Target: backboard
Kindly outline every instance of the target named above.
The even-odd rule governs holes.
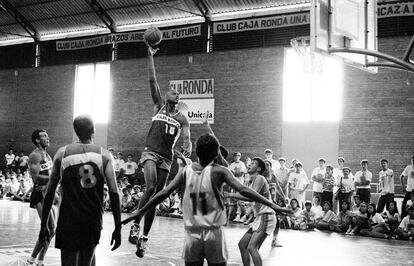
[[[377,67],[367,66],[367,63],[372,63],[376,62],[376,57],[370,56],[365,54],[347,53],[345,49],[352,48],[374,51],[377,51],[377,25],[376,0],[312,0],[311,11],[311,51],[323,53],[339,58],[348,64],[375,73],[377,72]]]

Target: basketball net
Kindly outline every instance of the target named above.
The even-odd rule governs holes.
[[[311,51],[310,42],[310,36],[305,36],[303,37],[299,37],[291,39],[291,45],[295,50],[299,56],[300,60],[302,61],[302,65],[305,73],[313,74],[317,74],[322,73],[323,67],[324,56],[318,53]]]

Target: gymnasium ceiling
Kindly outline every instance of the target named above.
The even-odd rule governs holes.
[[[0,0],[0,45],[9,45],[28,42],[32,42],[36,39],[41,41],[66,38],[144,29],[151,25],[162,27],[204,22],[208,20],[213,21],[255,16],[308,9],[310,0]]]

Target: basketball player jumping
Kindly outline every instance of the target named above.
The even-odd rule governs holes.
[[[160,89],[156,77],[153,55],[158,51],[147,44],[148,50],[148,63],[151,94],[154,104],[154,109],[151,127],[146,139],[145,149],[142,154],[140,162],[144,165],[144,176],[147,189],[140,201],[139,208],[143,206],[158,192],[164,188],[166,180],[170,170],[173,153],[173,148],[179,136],[181,130],[183,135],[183,153],[187,158],[191,153],[190,129],[188,120],[182,113],[177,110],[177,105],[179,102],[179,93],[174,90],[169,90],[165,96],[165,100],[161,96]],[[150,230],[154,219],[155,211],[155,205],[145,216],[143,235],[138,238],[139,231],[139,224],[137,221],[131,228],[129,242],[137,244],[137,251],[136,253],[138,257],[143,257],[147,246],[148,236]]]
[[[206,134],[199,137],[196,146],[196,152],[199,162],[195,162],[181,169],[176,176],[166,188],[155,195],[146,205],[139,209],[137,213],[122,222],[124,224],[135,219],[138,223],[145,213],[167,198],[169,194],[182,185],[184,185],[184,190],[182,202],[183,216],[185,231],[183,256],[186,266],[202,266],[205,258],[209,265],[226,265],[228,254],[223,230],[222,226],[226,224],[226,211],[224,206],[222,186],[226,183],[246,197],[270,207],[279,212],[287,212],[287,210],[281,208],[272,202],[261,196],[256,192],[238,182],[230,171],[226,168],[214,163],[217,156],[221,156],[219,152],[219,142],[212,134]]]
[[[44,195],[46,192],[46,188],[49,181],[52,168],[52,159],[46,150],[50,143],[49,137],[46,131],[42,129],[37,129],[32,134],[32,142],[36,147],[29,156],[29,171],[34,183],[33,189],[30,200],[30,207],[35,208],[38,213],[40,220],[42,217],[42,213],[44,201]],[[36,258],[38,259],[36,265],[42,266],[44,258],[49,246],[50,242],[46,242],[43,246],[39,241],[37,241],[33,250],[30,258],[27,259],[27,264],[34,265]],[[48,221],[46,226],[48,227],[50,233],[49,238],[50,239],[54,236],[56,216],[56,208],[52,207]]]
[[[108,186],[112,212],[114,217],[115,229],[112,235],[111,244],[115,244],[111,250],[118,248],[121,242],[120,204],[114,169],[113,157],[110,152],[92,143],[94,131],[94,125],[90,116],[83,115],[75,118],[73,124],[74,129],[81,143],[69,144],[59,149],[54,158],[52,171],[44,202],[44,208],[42,214],[41,230],[39,234],[39,242],[48,244],[49,238],[49,230],[47,223],[55,192],[60,181],[63,192],[62,202],[60,206],[58,223],[57,223],[55,247],[61,249],[61,260],[62,266],[74,266],[95,265],[95,249],[99,241],[102,228],[103,212],[103,189],[105,181]]]

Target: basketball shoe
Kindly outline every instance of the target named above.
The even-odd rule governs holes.
[[[131,243],[136,245],[138,242],[140,229],[140,225],[135,223],[131,226],[131,227],[128,240]]]
[[[145,253],[147,247],[148,237],[144,236],[141,236],[137,242],[136,247],[137,248],[136,255],[137,256],[141,258],[144,257]]]

